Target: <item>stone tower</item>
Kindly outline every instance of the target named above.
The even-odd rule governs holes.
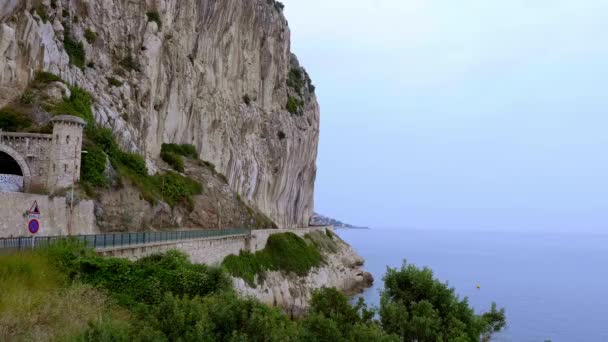
[[[60,115],[52,118],[53,127],[52,140],[52,145],[50,149],[47,187],[49,192],[52,193],[60,189],[67,188],[78,182],[80,174],[82,140],[83,132],[86,122],[79,117],[67,115]]]

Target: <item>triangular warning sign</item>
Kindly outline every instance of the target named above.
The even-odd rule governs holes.
[[[40,212],[38,206],[37,201],[34,201],[34,202],[31,207],[29,211],[30,214],[40,214]]]

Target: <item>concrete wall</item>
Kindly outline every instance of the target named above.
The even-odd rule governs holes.
[[[37,235],[58,235],[79,234],[91,234],[98,233],[95,223],[94,210],[94,205],[93,201],[81,201],[73,206],[73,214],[70,216],[70,207],[65,197],[51,197],[44,195],[40,195],[24,193],[10,193],[0,192],[0,238],[7,237],[26,236],[30,236],[27,227],[28,218],[24,217],[24,213],[29,210],[33,202],[37,201],[41,214],[39,221],[40,223],[40,229]],[[68,231],[68,222],[72,220],[71,232]]]
[[[160,253],[175,249],[183,251],[190,256],[190,260],[194,263],[213,265],[219,265],[225,257],[232,254],[238,255],[241,250],[246,251],[254,252],[265,248],[269,236],[273,234],[289,232],[302,236],[312,231],[318,230],[333,229],[329,227],[313,227],[309,228],[285,229],[253,230],[251,236],[244,235],[228,237],[208,238],[157,243],[135,246],[127,246],[97,250],[102,255],[126,258],[134,260],[157,253]]]

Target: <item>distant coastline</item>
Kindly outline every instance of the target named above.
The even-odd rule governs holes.
[[[310,225],[315,226],[332,226],[335,228],[358,229],[371,229],[368,227],[358,226],[342,222],[342,221],[326,216],[318,213],[314,213],[310,220]]]

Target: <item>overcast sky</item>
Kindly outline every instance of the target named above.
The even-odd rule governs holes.
[[[292,33],[292,48],[313,78],[321,108],[321,131],[315,201],[316,211],[353,223],[377,227],[403,227],[457,229],[509,230],[608,231],[608,13],[607,0],[461,0],[283,0]]]

